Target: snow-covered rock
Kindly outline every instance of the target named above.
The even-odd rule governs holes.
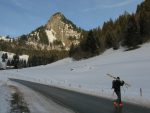
[[[12,41],[14,40],[11,38],[6,38],[6,36],[0,36],[0,40],[7,41],[7,42]]]
[[[55,34],[57,34],[53,31],[55,30],[50,29],[52,30],[45,30],[46,33],[49,41],[49,43],[53,43],[54,40],[56,40]]]

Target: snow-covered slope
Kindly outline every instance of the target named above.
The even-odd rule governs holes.
[[[150,54],[149,49],[150,51],[150,43],[146,44],[142,45],[142,47],[138,49],[130,51],[126,51],[126,52],[122,49],[116,50],[110,49],[105,52],[101,55],[86,60],[76,61],[71,60],[73,59],[68,58],[49,65],[23,69],[17,71],[15,70],[9,70],[1,72],[0,71],[0,75],[4,72],[10,77],[15,78],[24,79],[32,81],[39,82],[46,84],[55,85],[59,87],[63,87],[87,93],[90,93],[95,95],[102,96],[110,98],[115,99],[116,97],[111,89],[112,81],[113,80],[106,75],[108,72],[117,76],[120,76],[120,78],[132,85],[127,89],[125,86],[122,90],[123,101],[129,101],[135,103],[141,104],[141,103],[146,105],[149,106],[150,104],[150,87]],[[142,90],[142,96],[140,96],[140,87]]]

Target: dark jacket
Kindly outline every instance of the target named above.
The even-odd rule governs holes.
[[[114,80],[113,79],[112,85],[112,87],[116,93],[118,90],[120,93],[120,86],[123,86],[124,85],[124,81],[121,81],[118,79]]]

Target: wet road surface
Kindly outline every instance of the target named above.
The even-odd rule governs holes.
[[[150,113],[150,108],[140,106],[128,103],[124,103],[124,105],[122,109],[116,109],[114,108],[112,100],[111,100],[104,98],[97,97],[89,95],[76,92],[68,90],[55,87],[50,86],[37,83],[35,83],[27,81],[15,79],[9,79],[16,82],[17,82],[26,86],[34,90],[39,92],[45,96],[50,98],[50,99],[63,106],[71,109],[77,113]]]

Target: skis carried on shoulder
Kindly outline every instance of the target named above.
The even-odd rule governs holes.
[[[116,77],[111,74],[107,74],[108,76],[116,80],[118,78]],[[127,87],[131,87],[132,86],[124,81],[125,86]]]

